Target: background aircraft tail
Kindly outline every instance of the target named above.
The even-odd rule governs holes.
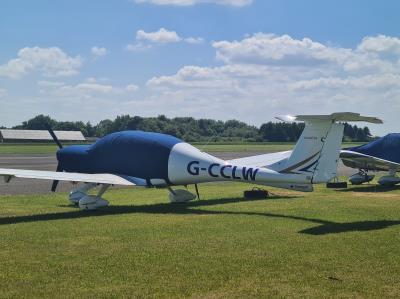
[[[285,121],[305,121],[305,128],[295,146],[291,156],[287,159],[282,168],[278,170],[280,173],[295,174],[300,174],[310,176],[312,183],[318,183],[327,182],[336,176],[344,127],[343,123],[336,123],[343,121],[363,121],[375,123],[382,123],[382,121],[376,118],[359,116],[360,114],[344,112],[346,113],[334,113],[330,115],[305,115],[278,117],[278,119]]]

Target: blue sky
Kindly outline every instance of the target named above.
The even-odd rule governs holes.
[[[352,111],[381,117],[386,121],[385,125],[372,128],[377,135],[398,130],[397,116],[400,106],[400,26],[399,15],[400,1],[285,1],[237,0],[178,0],[30,1],[5,1],[0,4],[0,35],[1,39],[0,64],[0,125],[12,126],[41,112],[63,120],[81,120],[95,122],[122,114],[149,116],[155,115],[204,117],[222,119],[236,118],[257,125],[272,119],[274,115],[285,113],[328,113],[336,111]]]

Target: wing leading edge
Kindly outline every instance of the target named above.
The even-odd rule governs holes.
[[[101,184],[117,185],[130,186],[147,186],[146,180],[139,178],[121,175],[109,174],[105,173],[101,174],[73,173],[65,172],[41,171],[37,170],[11,169],[6,169],[0,168],[0,176],[4,177],[6,181],[9,181],[12,177],[19,178],[40,179],[45,180],[54,180],[76,182],[94,183]]]
[[[400,171],[400,164],[398,163],[379,158],[372,156],[348,150],[341,150],[340,157],[343,161],[344,165],[352,168],[356,168],[381,171],[391,170],[395,170]]]

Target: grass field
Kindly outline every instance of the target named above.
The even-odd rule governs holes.
[[[202,185],[200,189],[203,199],[187,204],[168,204],[165,190],[118,189],[108,192],[105,197],[111,201],[112,206],[96,212],[80,212],[66,203],[66,194],[21,196],[0,196],[0,297],[7,298],[39,297],[43,298],[66,297],[104,298],[143,297],[176,298],[181,297],[202,298],[400,298],[400,189],[384,192],[377,186],[365,186],[339,191],[318,187],[315,193],[300,193],[271,189],[277,196],[267,200],[247,201],[241,199],[242,192],[250,186],[230,183]]]
[[[194,145],[203,151],[210,152],[232,152],[230,151],[239,152],[273,152],[289,150],[293,149],[294,143],[276,143],[272,142],[270,143],[215,143],[205,144],[195,143]],[[53,154],[57,151],[57,146],[52,144],[14,144],[0,143],[0,154]],[[343,143],[343,147],[349,147],[361,144],[359,143]]]

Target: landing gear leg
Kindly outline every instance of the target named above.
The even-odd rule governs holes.
[[[200,198],[198,186],[199,185],[195,184],[195,189],[198,200],[200,200]]]
[[[100,197],[107,191],[110,186],[109,184],[102,184],[97,196]]]

